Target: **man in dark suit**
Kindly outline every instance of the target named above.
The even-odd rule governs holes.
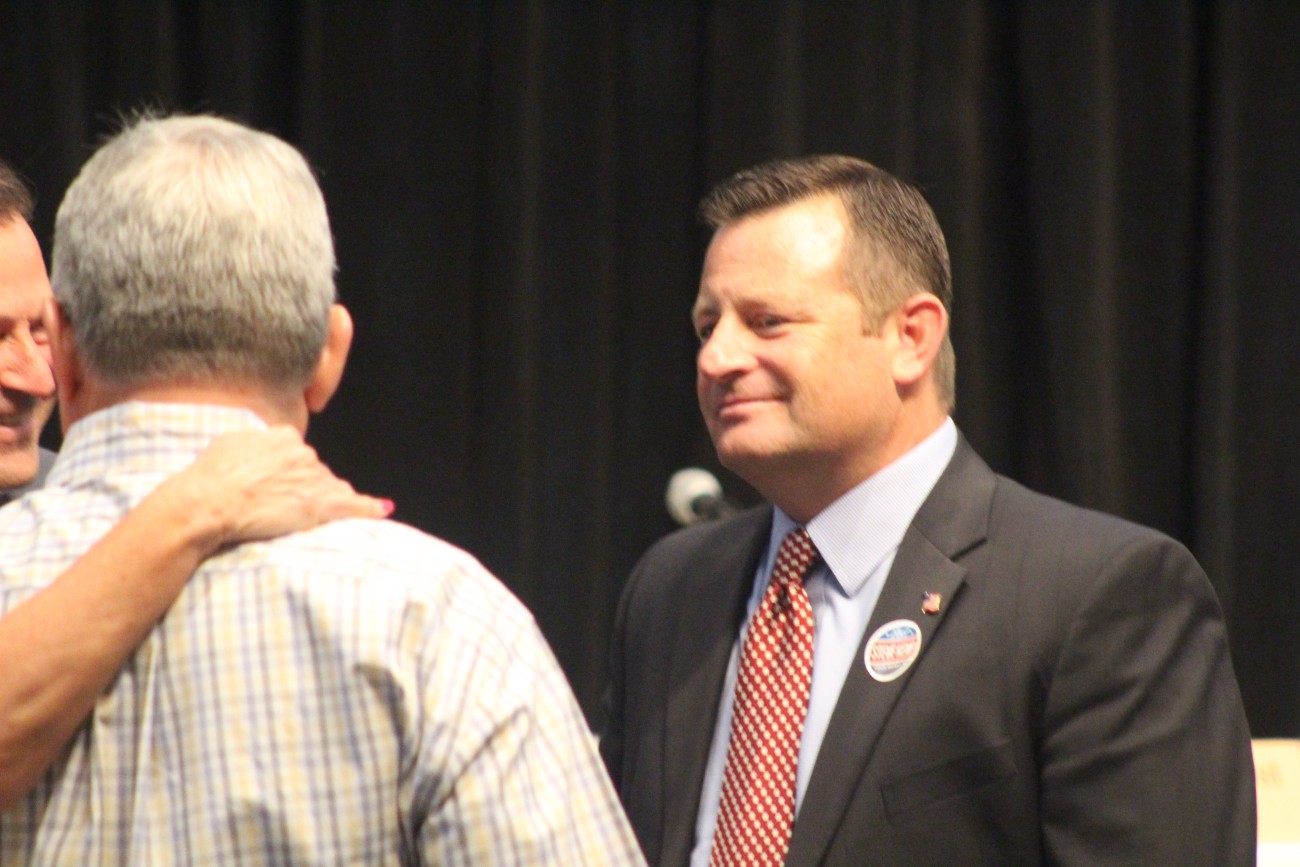
[[[653,864],[1066,864],[1230,865],[1254,863],[1254,783],[1249,737],[1217,601],[1207,578],[1184,547],[1157,532],[1038,495],[990,471],[951,422],[955,365],[948,333],[952,283],[946,246],[933,213],[918,191],[871,165],[841,156],[769,163],[725,181],[706,198],[701,213],[714,229],[692,317],[700,340],[697,386],[701,410],[721,460],[773,504],[671,535],[647,552],[628,581],[617,617],[602,752],[647,856]],[[813,561],[792,566],[783,539],[804,529]]]

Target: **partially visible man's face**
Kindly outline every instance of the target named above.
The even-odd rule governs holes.
[[[0,215],[0,490],[7,490],[27,484],[35,477],[39,467],[38,442],[40,433],[52,410],[55,389],[51,366],[51,353],[43,320],[44,303],[52,293],[39,243],[21,215]]]

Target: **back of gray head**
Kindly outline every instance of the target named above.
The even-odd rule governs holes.
[[[51,277],[54,294],[70,319],[82,360],[105,380],[130,387],[156,382],[243,383],[280,388],[301,386],[309,379],[327,335],[330,308],[335,298],[335,257],[323,195],[303,156],[279,138],[211,116],[140,117],[102,146],[85,165],[67,192],[57,215]]]

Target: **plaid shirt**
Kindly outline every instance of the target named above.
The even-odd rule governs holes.
[[[269,542],[241,545],[209,560],[123,669],[74,740],[69,753],[26,799],[0,816],[0,865],[360,865],[431,864],[610,865],[643,863],[578,707],[549,649],[523,606],[469,554],[395,522],[350,520]],[[128,403],[91,415],[73,427],[45,488],[0,511],[0,617],[47,584],[166,476],[186,466],[211,439],[224,431],[263,425],[252,413],[213,406]]]

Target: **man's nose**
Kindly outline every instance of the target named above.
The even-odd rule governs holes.
[[[48,348],[37,344],[29,331],[22,329],[9,334],[0,350],[0,383],[5,389],[43,399],[54,395],[55,387],[50,356]]]
[[[717,323],[701,345],[697,358],[697,367],[700,374],[711,379],[722,379],[741,371],[751,364],[753,357],[749,347],[745,330],[725,317]]]

